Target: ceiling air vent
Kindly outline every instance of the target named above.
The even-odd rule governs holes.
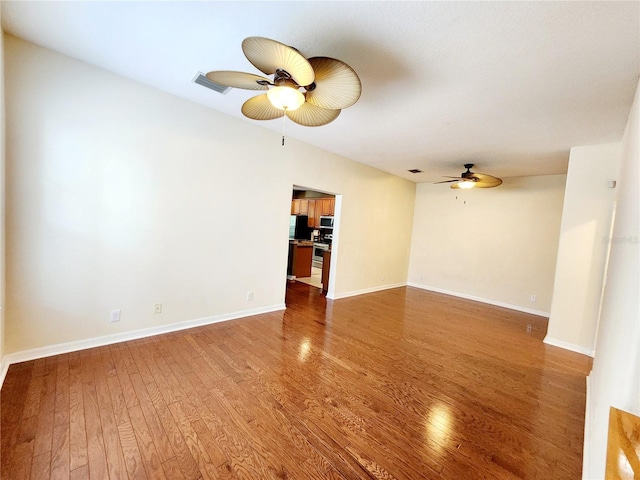
[[[222,94],[226,94],[231,88],[231,87],[223,85],[213,82],[206,77],[206,75],[199,71],[192,81],[195,83],[215,91]]]

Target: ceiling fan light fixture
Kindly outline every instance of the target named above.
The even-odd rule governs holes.
[[[474,187],[475,186],[475,182],[473,181],[462,181],[457,183],[457,187],[463,189],[470,189]]]
[[[289,111],[293,111],[299,108],[305,101],[305,97],[298,89],[287,86],[274,86],[267,92],[267,96],[272,105],[277,109]]]

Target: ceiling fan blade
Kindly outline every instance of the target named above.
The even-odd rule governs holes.
[[[483,174],[473,173],[473,176],[466,179],[460,182],[451,185],[451,188],[456,189],[461,188],[459,183],[469,182],[474,182],[473,188],[491,188],[499,186],[503,183],[501,179],[489,175]]]
[[[304,126],[320,126],[328,124],[337,118],[341,111],[338,109],[326,109],[318,107],[308,102],[306,102],[296,110],[286,112],[287,116],[294,122]]]
[[[206,76],[211,81],[221,85],[237,88],[251,90],[268,90],[268,86],[257,83],[257,81],[266,81],[271,83],[268,78],[248,73],[233,71],[213,71],[207,73]]]
[[[435,183],[448,183],[453,182],[450,188],[454,189],[471,188],[489,188],[496,187],[502,184],[502,180],[494,176],[478,173],[471,172],[470,169],[475,165],[471,164],[465,164],[464,167],[468,170],[462,173],[460,177],[443,176],[446,178],[451,178],[456,180],[449,180]],[[463,188],[462,184],[467,184]],[[472,183],[472,185],[468,185],[468,183]]]
[[[282,117],[284,115],[284,111],[273,107],[266,94],[262,94],[251,98],[244,103],[241,110],[246,117],[256,120],[270,120]]]
[[[343,109],[352,106],[359,98],[361,94],[361,82],[355,71],[347,64],[339,60],[327,57],[313,57],[308,60],[315,72],[315,88],[308,91],[306,97],[308,102],[319,107],[329,109]]]
[[[502,184],[504,182],[499,178],[493,176],[479,173],[475,173],[473,174],[476,179],[474,188],[489,188],[496,187]]]
[[[307,59],[295,49],[279,42],[263,37],[248,37],[242,43],[242,48],[244,53],[247,58],[254,66],[267,75],[274,74],[277,69],[282,69],[287,71],[298,85],[303,86],[311,85],[314,81],[315,76],[313,68]]]

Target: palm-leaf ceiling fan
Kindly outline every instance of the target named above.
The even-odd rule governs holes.
[[[266,75],[273,75],[272,79],[254,74],[234,71],[214,71],[207,73],[206,77],[213,82],[230,87],[251,90],[267,91],[267,93],[252,97],[243,104],[241,111],[246,117],[257,120],[270,120],[286,116],[296,123],[305,126],[322,126],[336,119],[342,110],[352,105],[359,99],[361,92],[361,82],[354,70],[342,61],[327,57],[314,57],[307,59],[294,48],[271,39],[260,37],[248,37],[242,43],[242,49],[247,59],[257,68]]]
[[[455,177],[445,176],[445,178],[451,178],[454,180],[449,180],[438,182],[436,184],[456,182],[451,185],[451,189],[482,188],[489,188],[496,187],[502,184],[502,179],[490,175],[479,173],[475,173],[471,172],[471,168],[473,168],[475,164],[465,164],[464,167],[468,170],[462,173],[460,177]]]

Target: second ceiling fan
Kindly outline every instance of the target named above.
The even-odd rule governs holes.
[[[473,168],[475,164],[464,164],[464,166],[467,170],[460,175],[460,177],[453,177],[445,176],[445,178],[450,178],[453,180],[447,180],[439,182],[435,182],[438,184],[443,183],[453,183],[450,188],[455,189],[478,188],[489,188],[496,187],[502,184],[502,179],[486,174],[471,172],[471,168]]]
[[[274,40],[262,37],[248,37],[242,43],[242,49],[247,59],[259,70],[266,75],[273,75],[272,78],[236,71],[214,71],[207,73],[206,77],[213,82],[230,87],[251,90],[266,91],[266,93],[251,98],[242,105],[242,112],[246,117],[256,120],[270,120],[286,116],[296,123],[305,126],[322,126],[336,119],[342,110],[352,105],[359,99],[361,92],[361,82],[355,71],[347,64],[339,60],[327,57],[312,57],[307,59],[296,49]]]

